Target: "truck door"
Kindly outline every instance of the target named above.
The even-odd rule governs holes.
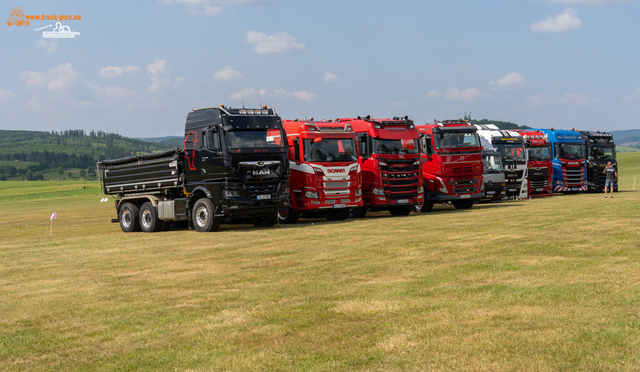
[[[195,161],[200,173],[200,180],[214,180],[224,177],[226,173],[223,161],[223,157],[220,139],[220,133],[215,128],[203,130],[199,133],[201,140],[199,152],[199,156],[196,155]]]

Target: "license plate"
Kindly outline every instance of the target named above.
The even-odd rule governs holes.
[[[535,189],[536,192],[541,192],[544,190],[542,189]]]
[[[515,192],[518,190],[516,189],[508,189],[509,192]]]
[[[257,200],[266,200],[271,199],[271,195],[269,194],[265,194],[263,195],[257,195]]]
[[[344,204],[335,204],[334,203],[333,208],[344,208],[347,206]]]
[[[494,195],[495,193],[495,191],[487,191],[486,194],[489,195]]]
[[[460,195],[461,200],[463,198],[470,198],[470,195],[466,194],[462,195]]]
[[[407,199],[400,199],[395,203],[400,204],[405,204],[409,203],[409,200]]]

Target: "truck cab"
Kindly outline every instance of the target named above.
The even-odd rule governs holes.
[[[528,192],[530,197],[553,196],[552,182],[553,172],[553,165],[551,155],[551,150],[547,135],[538,130],[517,130],[523,137],[528,155]]]
[[[281,120],[274,110],[265,106],[260,109],[235,109],[222,106],[215,108],[198,109],[188,113],[185,125],[184,149],[155,154],[139,155],[128,158],[103,161],[97,164],[101,170],[104,193],[115,197],[118,217],[114,222],[119,222],[124,232],[140,231],[153,232],[161,230],[163,225],[175,221],[185,221],[199,232],[216,231],[222,221],[245,218],[250,218],[256,227],[269,227],[277,222],[277,211],[290,208],[289,187],[289,163],[287,157],[288,147]]]
[[[408,215],[413,210],[415,205],[422,205],[424,198],[422,183],[420,173],[419,134],[412,120],[407,117],[381,118],[375,119],[367,116],[354,118],[340,118],[335,120],[341,123],[350,124],[357,136],[358,148],[358,161],[362,174],[362,186],[363,206],[351,209],[350,217],[355,218],[361,218],[365,216],[368,210],[387,210],[393,215]]]
[[[290,180],[290,191],[291,205],[288,209],[279,212],[279,223],[294,223],[302,216],[320,215],[330,220],[345,220],[349,215],[349,209],[362,207],[361,173],[358,161],[358,152],[355,132],[350,124],[330,121],[300,121],[296,120],[283,120],[283,126],[287,135],[289,148],[288,155],[291,173]]]
[[[524,199],[528,196],[527,175],[527,167],[528,155],[524,145],[524,141],[521,135],[517,131],[504,130],[500,130],[495,124],[481,125],[476,125],[479,135],[483,140],[483,147],[485,141],[491,145],[493,149],[502,155],[505,171],[506,194],[507,198],[520,199]]]
[[[554,193],[562,192],[565,193],[587,191],[586,176],[586,164],[585,151],[581,134],[575,130],[559,130],[553,128],[549,129],[540,129],[540,131],[546,134],[551,145],[553,168],[553,176],[552,180]]]
[[[580,131],[581,134],[587,158],[586,165],[588,192],[603,192],[605,183],[606,177],[603,173],[608,162],[611,162],[613,167],[617,169],[616,152],[616,148],[612,134],[604,132],[596,131]],[[614,191],[618,192],[618,183],[616,179],[614,186]]]
[[[417,127],[421,135],[421,175],[425,190],[424,204],[421,210],[425,212],[431,211],[434,203],[451,201],[457,209],[467,209],[484,196],[482,148],[477,132],[477,128],[462,120],[444,120],[433,124],[421,125]]]
[[[484,148],[482,153],[483,169],[484,195],[481,199],[493,202],[501,202],[506,196],[505,180],[504,167],[501,154],[494,150],[491,145],[490,149]]]

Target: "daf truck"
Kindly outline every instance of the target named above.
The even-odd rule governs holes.
[[[341,118],[335,120],[340,123],[350,124],[356,134],[358,145],[358,161],[362,174],[362,188],[363,206],[350,209],[351,218],[363,218],[368,211],[387,210],[393,215],[409,215],[416,205],[423,205],[424,196],[420,172],[420,162],[419,133],[414,124],[408,117],[380,118],[367,117]]]
[[[490,147],[489,149],[483,147],[482,157],[483,165],[483,171],[484,195],[480,201],[498,202],[502,202],[506,195],[504,167],[501,154]]]
[[[184,133],[184,148],[156,154],[139,155],[121,159],[103,161],[98,163],[104,194],[114,196],[117,218],[111,222],[118,222],[123,232],[158,232],[174,221],[184,221],[199,232],[217,231],[222,220],[250,219],[256,227],[269,227],[277,223],[277,212],[290,208],[288,147],[281,119],[272,108],[264,107],[257,109],[237,109],[221,106],[216,108],[197,109],[187,114]]]
[[[463,120],[446,120],[437,121],[433,124],[421,125],[417,127],[421,135],[421,174],[425,192],[424,201],[421,212],[431,212],[434,203],[451,202],[456,209],[470,209],[473,204],[484,196],[482,148],[477,132],[477,128]]]
[[[527,179],[527,166],[528,156],[524,145],[524,141],[522,137],[518,132],[509,130],[500,130],[495,124],[481,125],[475,124],[478,129],[478,134],[483,141],[483,147],[493,149],[501,154],[503,158],[507,198],[520,199],[526,199],[528,194]],[[484,141],[492,146],[491,147],[485,146]]]
[[[587,157],[586,166],[586,175],[588,192],[603,192],[606,178],[604,171],[608,162],[611,162],[613,167],[617,170],[616,152],[616,148],[612,134],[598,131],[580,131],[584,146],[585,153]],[[614,181],[614,191],[618,192],[618,180]]]
[[[320,215],[330,220],[345,220],[349,215],[349,209],[362,207],[361,173],[358,158],[356,136],[351,124],[329,121],[312,121],[284,120],[283,126],[287,135],[289,148],[288,155],[290,166],[290,192],[291,204],[289,208],[278,212],[279,223],[295,223],[300,217]]]

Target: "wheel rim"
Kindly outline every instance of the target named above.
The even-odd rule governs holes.
[[[152,222],[152,218],[151,213],[148,209],[145,209],[142,214],[142,223],[145,228],[150,228]]]
[[[196,222],[199,226],[203,227],[207,224],[208,218],[208,212],[206,207],[204,206],[200,206],[196,211]]]
[[[289,213],[287,210],[280,210],[282,211],[278,211],[278,217],[283,220],[287,218]]]
[[[130,211],[127,209],[125,209],[124,211],[123,209],[121,221],[123,226],[127,228],[131,226],[132,221],[132,217]]]

